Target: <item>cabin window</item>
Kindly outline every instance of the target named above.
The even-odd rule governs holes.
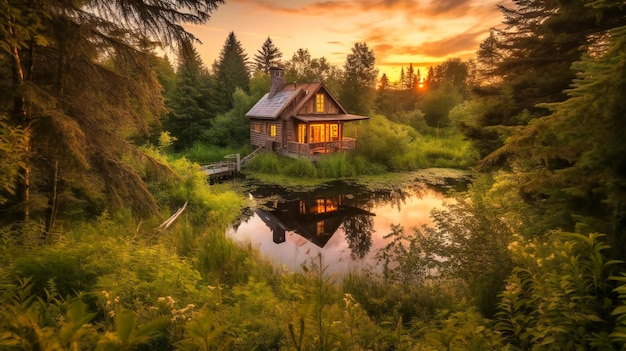
[[[326,140],[325,129],[325,125],[323,124],[312,124],[310,127],[309,140],[310,143],[314,143],[325,142]]]
[[[252,126],[253,131],[257,133],[260,133],[261,131],[261,127],[260,123],[254,123]]]
[[[277,133],[277,126],[275,125],[271,125],[270,128],[270,136],[275,137],[276,137]]]
[[[316,227],[317,227],[316,230],[318,236],[325,234],[325,228],[324,221],[318,221]]]
[[[317,94],[316,95],[316,112],[319,113],[323,113],[324,111],[324,94],[319,93]]]
[[[328,141],[339,140],[339,124],[311,124],[309,132],[309,143],[330,142]],[[299,138],[301,132],[299,128]]]
[[[330,125],[331,129],[331,138],[333,138],[333,140],[338,138],[339,135],[338,130],[338,124],[332,124]]]
[[[298,127],[298,143],[306,143],[306,127],[308,127],[304,124],[299,124]]]

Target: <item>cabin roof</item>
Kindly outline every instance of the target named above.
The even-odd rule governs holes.
[[[268,93],[263,96],[246,114],[247,117],[251,117],[273,119],[277,118],[280,114],[298,94],[302,89],[284,89],[277,92],[274,96],[270,98]]]
[[[315,94],[322,90],[326,92],[339,108],[340,114],[317,115],[315,120],[332,119],[348,121],[364,119],[368,119],[368,117],[347,114],[346,110],[342,107],[336,99],[321,82],[315,83],[296,83],[286,84],[270,98],[270,93],[265,94],[246,114],[247,117],[266,119],[275,119],[300,95],[304,97],[298,100],[297,106],[292,106],[292,114],[301,109],[310,99],[314,99]],[[299,119],[304,121],[307,116],[302,116]]]
[[[326,121],[332,120],[339,121],[352,121],[369,119],[369,117],[357,115],[347,114],[318,114],[314,115],[298,115],[294,116],[294,118],[307,123],[311,122]]]

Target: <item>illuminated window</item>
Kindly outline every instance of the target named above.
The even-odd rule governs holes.
[[[310,125],[310,130],[309,137],[310,143],[315,143],[324,142],[326,141],[325,126],[324,124],[314,124]]]
[[[271,125],[270,128],[270,136],[275,137],[276,137],[277,133],[277,129],[276,125]]]
[[[261,132],[261,125],[258,123],[254,123],[252,127],[254,132],[259,133]]]
[[[299,124],[298,127],[298,143],[306,143],[306,125],[304,124]]]
[[[331,124],[331,137],[334,138],[338,138],[339,133],[338,132],[338,125],[336,124]]]
[[[316,95],[316,112],[321,113],[325,112],[324,111],[324,94],[319,93],[317,94]]]
[[[318,221],[317,224],[317,235],[319,236],[325,234],[325,230],[324,221]]]

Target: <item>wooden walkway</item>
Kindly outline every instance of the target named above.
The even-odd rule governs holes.
[[[200,165],[202,170],[207,175],[210,180],[215,180],[234,177],[240,172],[241,168],[263,149],[262,145],[244,158],[240,158],[240,154],[231,154],[224,157],[227,159],[232,159],[232,161],[222,161],[204,165]]]
[[[238,166],[237,162],[229,161],[224,161],[222,162],[214,163],[206,165],[202,165],[201,168],[207,176],[211,179],[219,179],[227,177],[231,177],[235,176],[238,172],[237,170]]]

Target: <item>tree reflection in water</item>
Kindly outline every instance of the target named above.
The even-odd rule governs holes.
[[[372,216],[364,215],[358,215],[352,217],[346,218],[342,224],[342,228],[345,234],[345,238],[351,251],[352,257],[361,259],[365,257],[367,253],[369,253],[372,243],[373,226],[374,222]]]

